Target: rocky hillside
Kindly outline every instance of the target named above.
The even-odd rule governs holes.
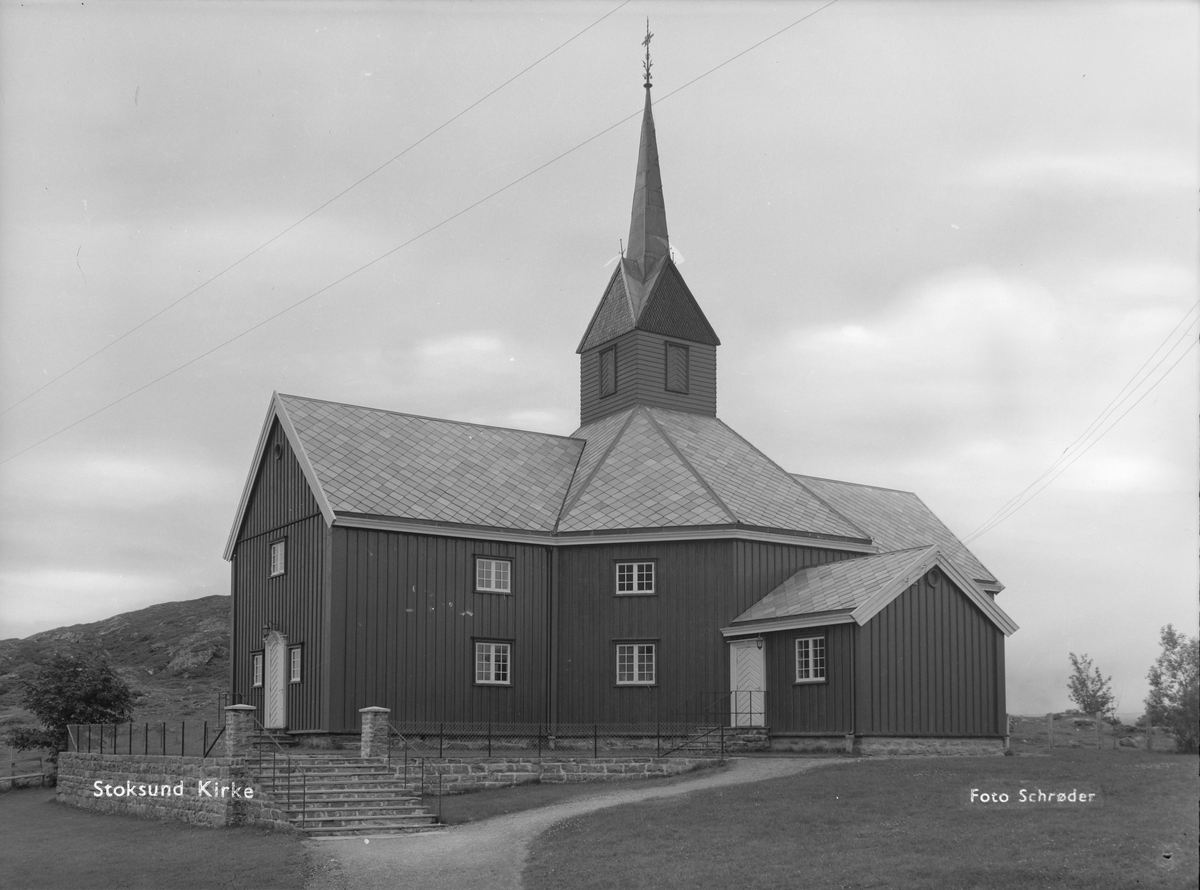
[[[36,675],[40,664],[57,652],[76,654],[101,652],[135,690],[142,692],[135,715],[136,722],[147,721],[216,718],[218,693],[227,689],[229,664],[229,597],[211,596],[199,599],[164,603],[99,621],[45,631],[23,639],[0,640],[0,731],[15,722],[35,722],[20,706],[20,680]]]

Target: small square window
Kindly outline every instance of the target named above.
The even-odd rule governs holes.
[[[262,653],[254,653],[252,656],[252,686],[260,689],[263,685],[263,671],[264,657]]]
[[[643,562],[617,562],[616,567],[616,594],[655,594],[655,564],[652,560]]]
[[[477,685],[511,685],[510,667],[511,663],[511,644],[504,642],[475,642],[475,676]]]
[[[286,540],[281,540],[270,543],[270,577],[284,574],[286,566]]]
[[[511,593],[512,564],[511,560],[476,557],[476,590],[482,592]]]
[[[616,645],[617,685],[654,685],[656,681],[656,643],[621,643]]]
[[[796,638],[796,683],[826,682],[826,673],[825,641],[824,637]]]
[[[289,674],[291,683],[301,683],[301,646],[290,647],[289,654]]]

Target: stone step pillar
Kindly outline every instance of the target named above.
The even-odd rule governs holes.
[[[360,757],[365,758],[382,758],[387,756],[390,730],[388,723],[390,712],[389,708],[374,706],[360,709],[362,727],[361,736],[361,750]]]
[[[255,731],[254,716],[257,709],[253,706],[246,704],[230,705],[224,708],[226,722],[224,733],[225,753],[227,757],[243,757],[249,754],[252,748],[251,739]]]

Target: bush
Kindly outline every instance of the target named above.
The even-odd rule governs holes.
[[[1094,668],[1090,658],[1085,652],[1081,657],[1072,652],[1069,656],[1072,666],[1072,673],[1068,683],[1069,697],[1088,716],[1098,713],[1106,713],[1112,710],[1115,697],[1110,689],[1111,677],[1103,678],[1098,667]]]
[[[132,717],[133,705],[139,695],[128,686],[102,656],[80,656],[55,654],[34,679],[22,682],[22,704],[42,722],[41,729],[18,727],[8,732],[8,744],[19,750],[47,748],[52,752],[51,760],[56,762],[58,753],[68,747],[67,727],[72,724],[125,722]]]
[[[1177,750],[1182,753],[1197,753],[1200,733],[1200,637],[1187,638],[1178,632],[1170,624],[1161,629],[1162,652],[1148,673],[1151,691],[1146,701],[1148,719],[1155,725],[1169,729],[1175,737]]]

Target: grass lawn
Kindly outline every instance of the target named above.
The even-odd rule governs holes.
[[[450,825],[462,824],[548,806],[581,797],[607,793],[624,789],[656,787],[676,784],[721,771],[722,767],[689,772],[667,779],[635,780],[607,783],[551,784],[529,784],[508,788],[453,795],[444,795],[441,804],[441,817],[443,822]],[[436,809],[436,803],[430,798],[429,807]]]
[[[207,890],[211,888],[303,888],[306,877],[306,857],[302,842],[292,835],[256,829],[213,829],[119,815],[100,814],[55,803],[50,789],[18,789],[0,795],[0,886],[23,890],[82,888],[93,890],[152,888],[156,890]]]
[[[1197,757],[1129,750],[1066,749],[1045,756],[868,759],[831,765],[783,780],[697,792],[680,798],[625,805],[561,823],[534,842],[524,884],[531,890],[562,888],[844,887],[849,888],[1069,888],[1198,887],[1197,806],[1200,795]],[[992,805],[967,802],[972,788],[1009,794],[1014,801],[1020,789],[1099,791],[1098,806]]]

